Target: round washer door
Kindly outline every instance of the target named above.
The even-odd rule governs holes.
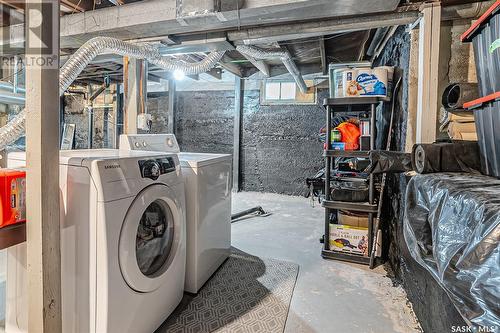
[[[165,274],[179,249],[182,230],[181,221],[173,192],[168,186],[157,184],[146,188],[135,198],[126,215],[120,235],[119,246],[119,261],[122,274],[127,284],[133,289],[139,292],[151,292],[158,288],[167,278]]]

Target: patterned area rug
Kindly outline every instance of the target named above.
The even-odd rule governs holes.
[[[221,332],[256,333],[282,333],[284,330],[291,299],[298,273],[298,264],[272,259],[266,259],[253,256],[235,249],[233,249],[231,256],[195,296],[185,296],[181,304],[169,318],[163,326],[158,329],[156,333],[172,333],[177,332],[190,333]]]

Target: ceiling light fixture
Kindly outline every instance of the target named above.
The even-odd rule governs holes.
[[[174,79],[178,81],[180,81],[184,79],[185,78],[185,74],[182,70],[178,69],[176,69],[175,71],[174,69],[173,75]]]

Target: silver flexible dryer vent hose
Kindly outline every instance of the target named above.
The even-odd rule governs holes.
[[[290,54],[290,53],[281,49],[273,50],[267,50],[251,46],[243,45],[238,45],[235,49],[239,52],[257,59],[274,59],[279,58],[292,76],[293,77],[301,92],[304,93],[308,90],[305,82]]]
[[[111,53],[134,58],[146,59],[151,63],[168,71],[181,70],[188,75],[200,74],[209,71],[221,59],[225,52],[214,51],[209,54],[202,60],[196,63],[188,63],[180,61],[173,61],[161,55],[157,46],[151,45],[139,45],[133,44],[111,37],[96,37],[91,39],[81,46],[68,60],[60,70],[60,80],[59,93],[61,97],[71,84],[91,61],[98,55],[102,53]],[[26,109],[24,109],[12,119],[7,124],[0,128],[0,151],[4,150],[7,146],[13,143],[24,134],[25,127]]]

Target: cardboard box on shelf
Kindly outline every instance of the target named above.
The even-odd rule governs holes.
[[[368,256],[368,229],[366,228],[355,227],[346,225],[334,224],[330,224],[330,249],[334,251],[351,253],[361,255]]]
[[[341,211],[338,211],[337,215],[338,219],[338,223],[343,225],[347,225],[351,226],[356,227],[368,228],[368,215],[350,213]]]

